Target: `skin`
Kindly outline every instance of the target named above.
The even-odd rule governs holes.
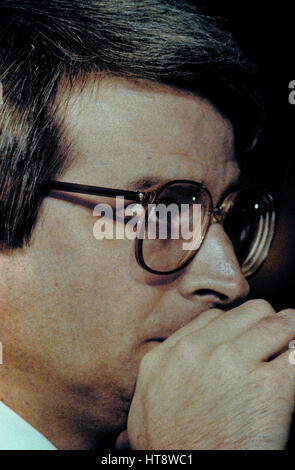
[[[158,277],[145,272],[135,261],[133,241],[127,240],[96,240],[93,235],[94,218],[91,208],[99,202],[114,202],[106,198],[78,197],[68,200],[56,196],[44,199],[30,246],[1,255],[1,337],[4,360],[0,373],[1,399],[40,431],[59,449],[89,449],[102,444],[104,438],[118,434],[125,428],[141,360],[150,351],[161,350],[171,335],[199,318],[214,307],[229,309],[248,294],[249,286],[242,274],[230,241],[219,223],[212,225],[200,251],[189,266],[173,277]],[[81,94],[73,90],[66,109],[64,137],[71,143],[72,163],[59,179],[63,181],[114,188],[131,189],[131,181],[148,176],[163,180],[181,178],[202,182],[210,189],[215,205],[229,186],[237,180],[240,171],[234,157],[232,126],[207,100],[179,90],[118,79],[105,78],[98,87],[87,86]]]
[[[217,309],[208,310],[172,335],[157,348],[146,354],[141,363],[137,384],[128,419],[128,433],[131,447],[135,449],[213,450],[278,450],[285,449],[294,408],[295,372],[294,367],[289,360],[290,350],[286,351],[290,338],[294,337],[295,327],[295,310],[289,309],[276,313],[266,301],[259,299],[253,301],[249,301],[225,313]],[[126,443],[126,433],[121,433],[117,443],[119,448],[123,448]],[[164,401],[159,399],[159,395],[165,397]]]

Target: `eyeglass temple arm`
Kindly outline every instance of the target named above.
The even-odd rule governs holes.
[[[47,191],[52,190],[56,190],[75,193],[101,196],[110,197],[114,198],[119,196],[123,197],[128,200],[136,201],[142,203],[146,201],[148,197],[148,193],[133,191],[106,188],[79,184],[55,181],[47,181],[42,187]]]

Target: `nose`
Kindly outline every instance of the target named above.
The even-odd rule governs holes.
[[[179,281],[178,287],[181,295],[185,298],[194,301],[202,301],[208,308],[221,305],[225,306],[237,303],[247,296],[249,292],[249,285],[241,270],[239,263],[235,255],[233,247],[221,224],[213,224],[210,228],[202,246],[198,253],[187,267]]]

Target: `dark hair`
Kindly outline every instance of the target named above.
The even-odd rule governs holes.
[[[231,34],[225,30],[219,19],[200,13],[193,1],[179,0],[0,0],[0,79],[3,85],[4,102],[0,109],[0,206],[1,210],[0,227],[0,242],[2,247],[9,248],[21,247],[24,242],[28,242],[37,216],[41,201],[39,189],[43,182],[54,177],[63,169],[68,153],[62,137],[62,126],[58,121],[52,108],[61,78],[66,77],[69,83],[76,77],[91,72],[105,73],[118,76],[151,80],[181,87],[200,93],[209,98],[232,122],[236,131],[236,144],[238,153],[245,153],[251,146],[259,125],[261,105],[253,83],[254,69],[248,64]]]

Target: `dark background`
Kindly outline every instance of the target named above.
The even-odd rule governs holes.
[[[200,2],[207,13],[227,18],[229,28],[233,30],[247,56],[257,65],[257,77],[259,88],[264,100],[266,115],[264,134],[260,143],[247,164],[248,179],[255,184],[265,184],[275,189],[278,194],[280,215],[277,233],[268,258],[260,272],[251,279],[251,298],[263,298],[269,301],[277,311],[289,307],[295,308],[295,166],[294,150],[295,126],[295,105],[290,104],[288,98],[290,91],[288,87],[291,80],[295,80],[295,14],[292,8],[292,2],[261,2],[249,0],[232,3],[224,1]],[[288,450],[295,450],[295,420],[294,418],[288,446]]]

